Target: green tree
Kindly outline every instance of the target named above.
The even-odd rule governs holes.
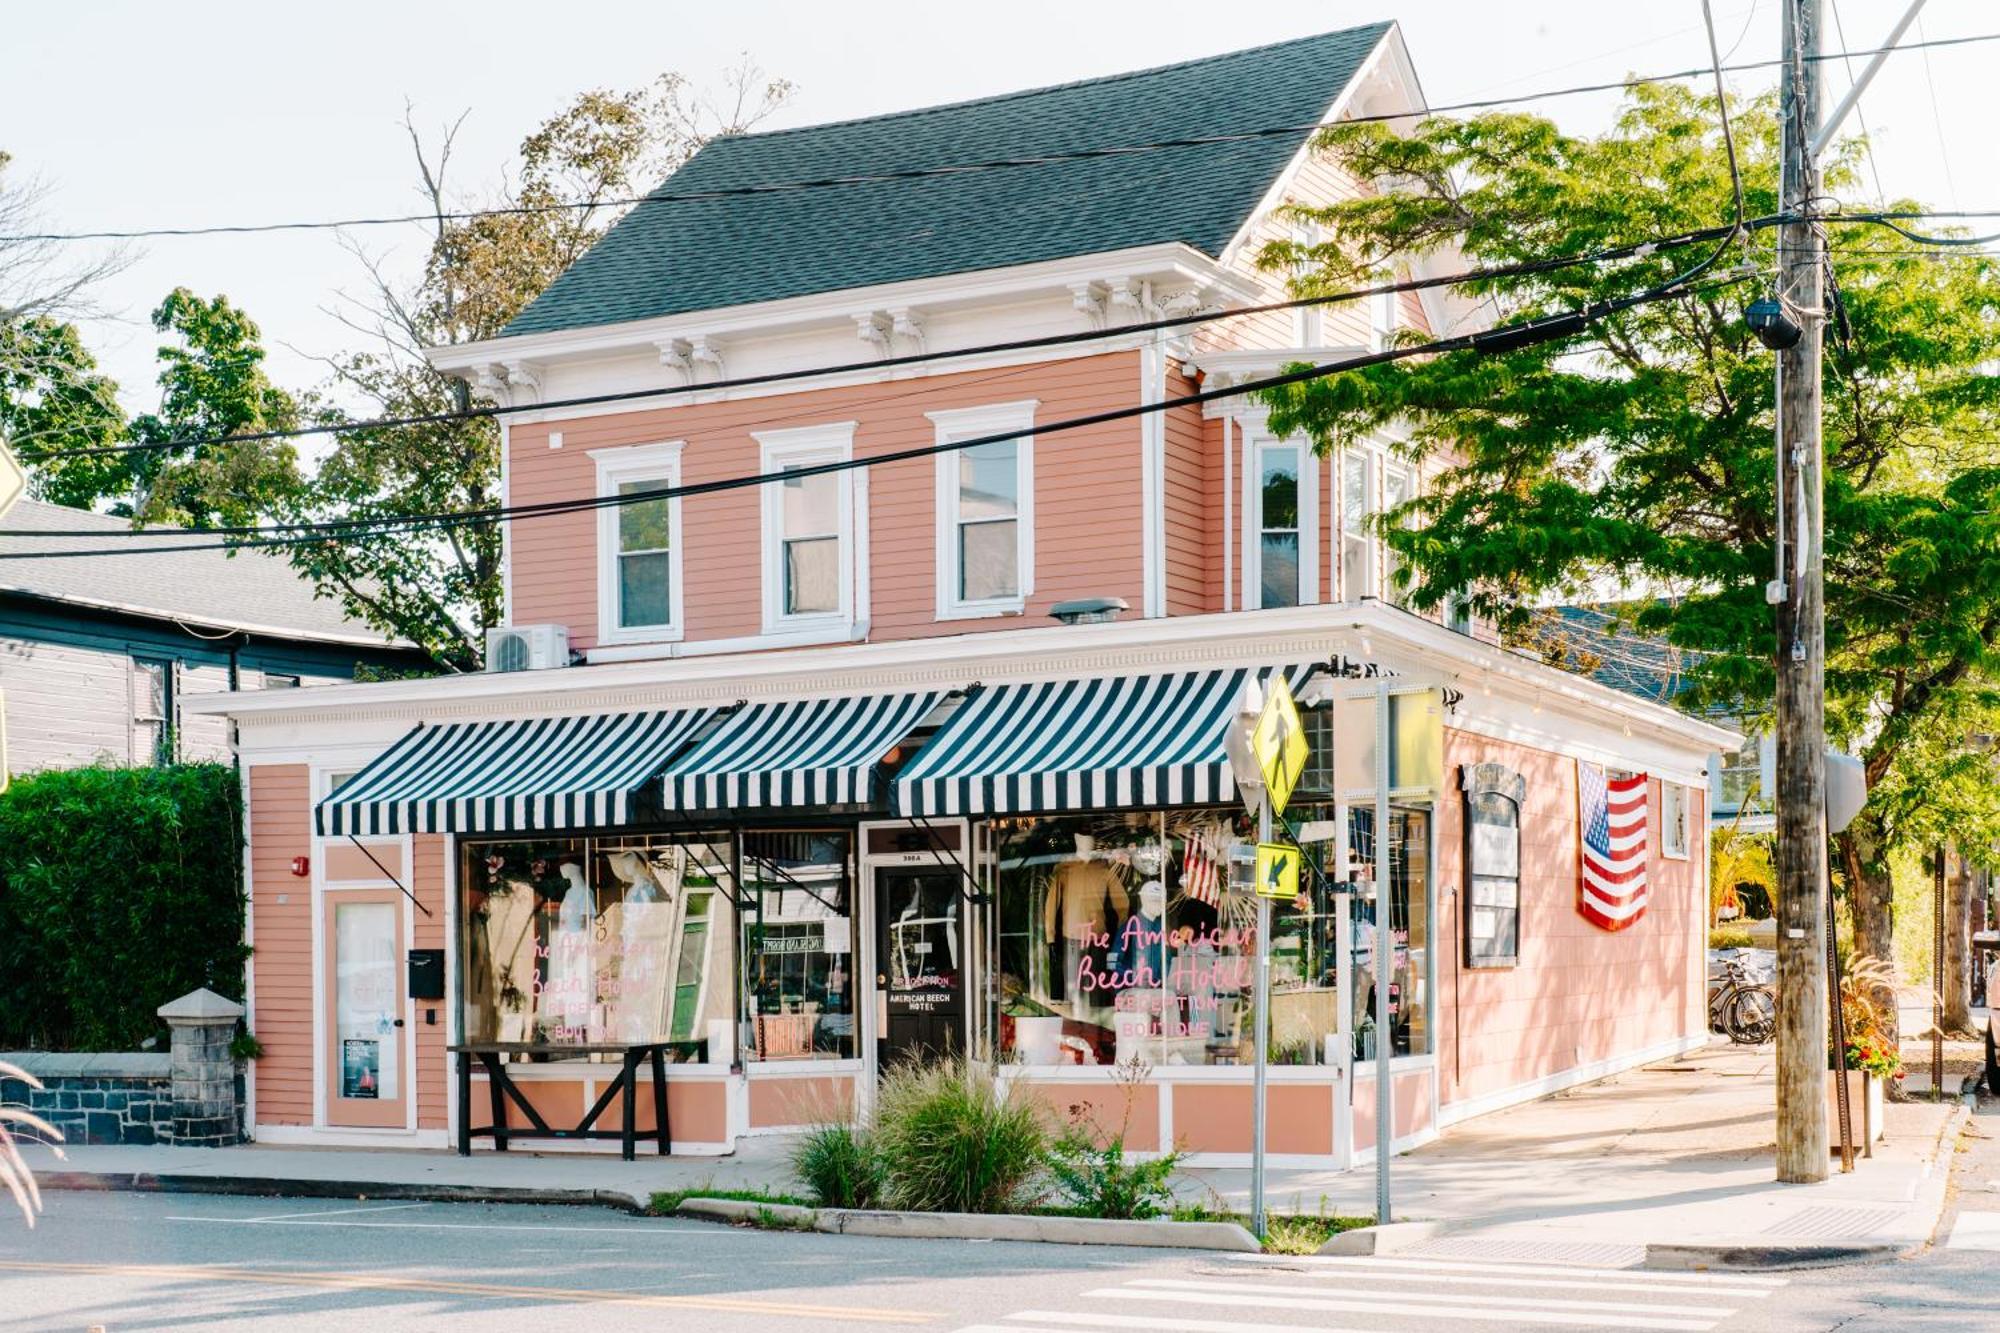
[[[787,101],[791,85],[764,77],[747,58],[725,78],[720,98],[699,95],[676,73],[629,92],[588,91],[522,141],[511,184],[477,201],[497,211],[461,220],[447,184],[457,123],[431,148],[405,116],[422,190],[436,217],[425,265],[415,284],[402,283],[377,257],[355,250],[369,277],[367,292],[346,302],[341,315],[371,346],[331,360],[327,396],[364,403],[367,415],[400,418],[466,410],[474,401],[467,383],[432,370],[422,349],[491,339],[628,209],[624,202],[661,181],[711,137],[747,130]],[[421,644],[448,670],[478,665],[484,630],[501,620],[501,542],[497,524],[466,524],[423,533],[357,535],[292,548],[292,561],[371,625]],[[482,419],[343,432],[297,499],[292,517],[320,520],[476,511],[499,502],[499,429],[492,420]]]
[[[1614,585],[1648,592],[1631,625],[1686,650],[1687,702],[1767,714],[1774,687],[1772,613],[1763,596],[1774,565],[1772,359],[1746,331],[1739,310],[1768,280],[1708,286],[1600,321],[1574,339],[1513,350],[1411,359],[1268,394],[1274,430],[1305,432],[1321,450],[1394,421],[1409,423],[1412,452],[1439,467],[1430,492],[1380,521],[1418,608],[1462,596],[1511,635],[1532,624],[1536,605]],[[1827,683],[1829,735],[1858,749],[1878,792],[1927,726],[1992,666],[2000,622],[2000,381],[1978,369],[2000,352],[2000,275],[1989,257],[1925,255],[1899,236],[1855,225],[1828,226],[1842,313],[1825,370]],[[1390,256],[1439,255],[1445,264],[1499,265],[1564,256],[1729,221],[1734,205],[1715,101],[1673,86],[1636,86],[1612,130],[1580,138],[1527,114],[1424,120],[1400,137],[1377,123],[1332,128],[1318,148],[1365,183],[1357,197],[1311,211],[1326,240],[1306,253],[1274,245],[1266,262],[1314,261],[1307,289],[1345,286]],[[1478,283],[1465,290],[1507,319],[1548,314],[1646,290],[1686,268],[1698,251],[1685,249]],[[1878,796],[1843,841],[1860,952],[1890,957],[1887,799]],[[1736,108],[1737,147],[1749,216],[1776,211],[1776,126],[1769,101]],[[1832,160],[1828,189],[1848,186],[1855,147]],[[1761,232],[1749,254],[1770,273],[1772,233]]]
[[[301,403],[267,378],[259,327],[223,295],[206,301],[186,288],[176,288],[151,315],[154,329],[175,339],[158,348],[160,408],[132,420],[130,441],[150,445],[293,429],[302,423]],[[254,524],[288,507],[302,482],[296,448],[289,440],[256,440],[216,447],[152,449],[126,454],[132,493],[116,507],[144,522],[196,527]]]
[[[69,451],[116,445],[123,437],[127,422],[116,398],[116,384],[100,371],[73,324],[42,314],[0,323],[0,437],[29,459],[49,457],[28,467],[31,495],[52,503],[88,508],[107,494],[123,494],[130,486],[130,473],[125,459],[117,455],[76,454]]]

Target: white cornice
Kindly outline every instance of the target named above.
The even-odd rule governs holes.
[[[1455,632],[1379,601],[1069,626],[1041,626],[937,638],[597,665],[515,673],[482,673],[440,678],[186,697],[183,711],[233,716],[249,724],[339,724],[503,715],[521,716],[719,704],[750,700],[913,688],[962,687],[977,681],[1028,680],[1161,669],[1315,660],[1337,654],[1377,664],[1412,683],[1433,683],[1458,690],[1475,707],[1494,696],[1603,733],[1616,728],[1687,756],[1735,748],[1738,734]]]
[[[855,327],[857,320],[879,311],[904,322],[895,332],[913,337],[926,314],[1017,302],[1038,295],[1068,295],[1077,283],[1108,283],[1115,278],[1214,289],[1226,299],[1247,302],[1257,298],[1254,286],[1191,246],[1169,243],[972,273],[851,289],[640,320],[427,349],[426,358],[441,372],[479,376],[483,367],[583,359],[642,351],[670,357],[669,364],[680,365],[680,341],[694,347],[697,361],[704,338],[712,348],[722,339],[789,334],[818,327]]]

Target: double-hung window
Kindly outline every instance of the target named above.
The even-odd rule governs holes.
[[[1259,437],[1253,429],[1245,434],[1245,606],[1264,609],[1318,602],[1318,470],[1316,457],[1300,442]]]
[[[1690,854],[1690,831],[1688,787],[1666,779],[1660,782],[1661,802],[1661,851],[1663,856],[1676,859],[1687,859]]]
[[[598,509],[598,642],[608,644],[677,640],[682,634],[682,592],[681,509],[678,497],[635,498],[680,486],[680,442],[596,450],[590,454],[597,467],[597,495],[620,500]]]
[[[1033,589],[1033,416],[1037,404],[1032,400],[989,407],[931,412],[940,445],[980,441],[937,455],[937,613],[940,619],[1020,613]]]
[[[1391,462],[1383,468],[1383,512],[1391,514],[1414,496],[1414,479],[1411,469]],[[1408,590],[1400,583],[1403,561],[1384,538],[1382,542],[1383,596],[1397,606],[1408,606]]]
[[[761,472],[784,479],[763,485],[763,629],[766,634],[843,626],[852,620],[854,572],[853,537],[856,489],[862,473],[848,470],[821,471],[817,469],[851,460],[855,422],[848,422],[755,433],[762,447]]]
[[[133,733],[132,760],[135,765],[171,764],[176,757],[176,742],[174,734],[175,696],[175,665],[172,661],[134,657],[131,664],[134,728]]]
[[[1400,298],[1398,293],[1377,291],[1369,299],[1371,351],[1385,351],[1394,343],[1399,321],[1398,303]],[[1397,278],[1393,268],[1378,268],[1371,276],[1373,285],[1380,287],[1395,283]]]
[[[1340,486],[1341,546],[1341,601],[1353,601],[1377,593],[1375,539],[1368,526],[1369,519],[1376,509],[1374,490],[1375,460],[1370,453],[1350,449],[1342,454]]]

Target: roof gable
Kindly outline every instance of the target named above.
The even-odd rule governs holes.
[[[1217,258],[1307,138],[1304,132],[1233,142],[771,193],[645,204],[635,208],[512,322],[502,336],[546,333],[1175,242]],[[657,199],[773,184],[1080,152],[1100,148],[1316,123],[1393,25],[1381,23],[1153,69],[892,115],[714,140],[651,195]]]

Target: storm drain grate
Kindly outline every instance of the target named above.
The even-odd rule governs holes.
[[[1445,1238],[1398,1251],[1399,1256],[1416,1258],[1511,1261],[1605,1268],[1637,1267],[1645,1261],[1644,1245],[1593,1244],[1554,1240],[1454,1239]]]
[[[1847,1239],[1871,1235],[1893,1224],[1902,1213],[1899,1209],[1869,1209],[1821,1207],[1806,1209],[1767,1228],[1765,1234],[1826,1239]]]

